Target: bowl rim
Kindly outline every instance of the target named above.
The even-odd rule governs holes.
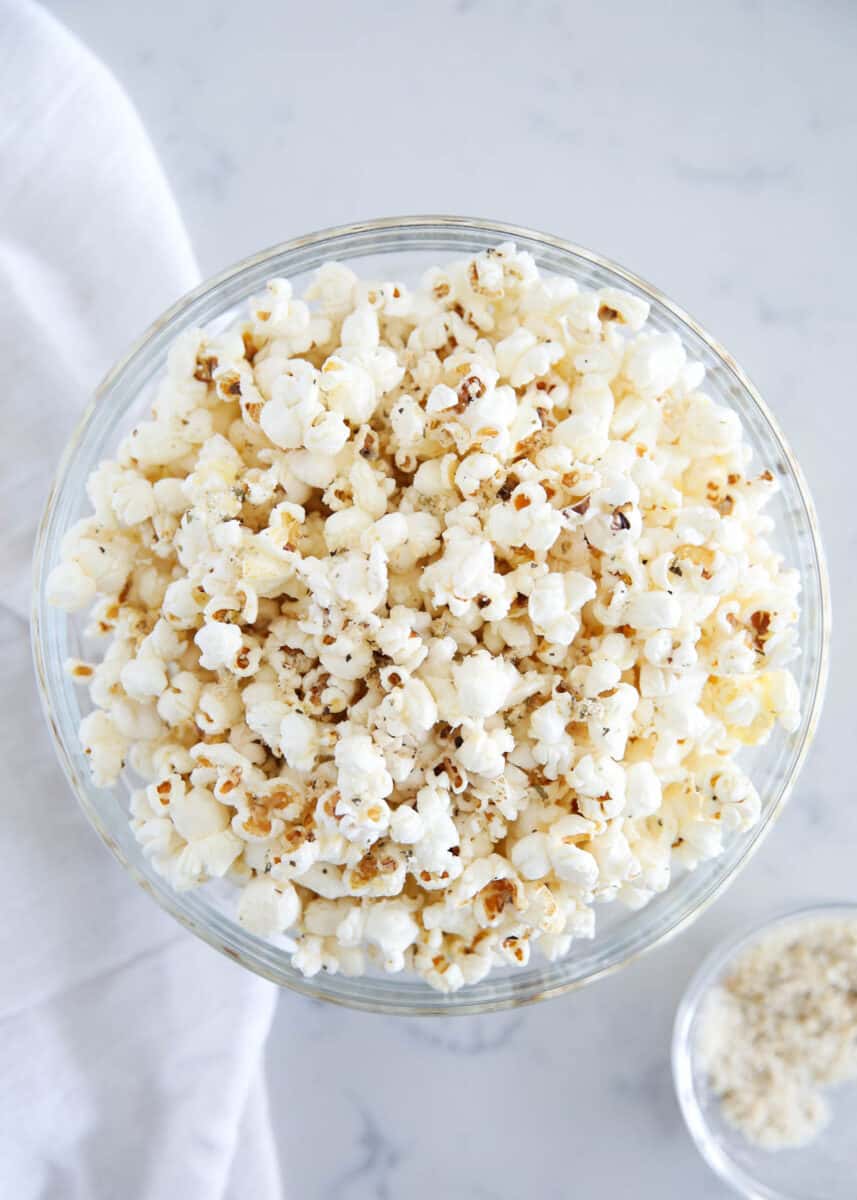
[[[742,872],[763,841],[790,796],[816,733],[828,679],[831,618],[828,572],[815,507],[802,470],[774,415],[749,377],[724,347],[684,310],[653,285],[614,261],[566,239],[514,224],[464,216],[428,214],[386,217],[326,228],[269,246],[219,271],[184,294],[156,318],[106,372],[87,403],[60,456],[37,530],[32,561],[31,644],[41,705],[60,764],[79,805],[111,853],[142,888],[178,922],[226,956],[278,985],[308,996],[354,1009],[400,1015],[467,1015],[506,1010],[565,994],[612,974],[664,944],[693,923]],[[176,893],[157,891],[116,843],[79,780],[54,711],[48,683],[39,584],[45,572],[49,530],[56,504],[79,444],[95,414],[120,379],[144,356],[151,342],[197,302],[269,260],[304,249],[373,233],[389,235],[430,230],[495,235],[501,240],[528,240],[576,257],[616,276],[653,300],[705,343],[751,400],[766,423],[793,478],[808,521],[821,610],[819,614],[820,642],[813,689],[803,735],[790,771],[776,799],[728,872],[711,882],[705,894],[686,912],[678,914],[648,941],[615,962],[602,965],[583,978],[549,984],[530,995],[467,1000],[467,987],[451,1005],[443,994],[428,995],[418,1004],[334,995],[316,986],[313,979],[297,975],[285,981],[259,962],[222,943],[219,936],[180,907]]]
[[[807,1200],[803,1196],[774,1189],[754,1178],[745,1168],[734,1162],[713,1137],[703,1111],[698,1103],[692,1057],[692,1034],[702,1003],[730,964],[736,961],[744,951],[778,928],[811,920],[841,917],[857,921],[857,900],[831,900],[793,906],[781,909],[749,927],[741,926],[738,931],[720,941],[713,947],[694,971],[683,992],[676,1011],[671,1041],[671,1068],[675,1093],[684,1122],[700,1155],[717,1176],[750,1200]]]

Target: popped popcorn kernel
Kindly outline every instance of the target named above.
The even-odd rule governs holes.
[[[799,580],[772,547],[766,505],[778,487],[771,471],[753,468],[738,416],[705,394],[705,374],[676,336],[650,329],[648,302],[618,288],[585,291],[575,280],[541,276],[533,258],[507,243],[427,273],[421,284],[361,279],[343,264],[326,263],[300,298],[287,280],[272,280],[249,304],[246,320],[218,334],[188,330],[173,347],[150,414],[92,474],[86,490],[94,512],[71,527],[46,585],[50,602],[70,611],[92,605],[87,634],[104,639],[101,660],[70,659],[68,673],[93,701],[79,735],[96,784],[111,787],[128,767],[144,781],[132,794],[129,818],[142,852],[176,889],[224,878],[238,890],[238,922],[257,936],[278,938],[302,973],[409,970],[445,993],[476,983],[494,968],[519,969],[539,955],[552,962],[595,931],[595,907],[613,899],[635,910],[759,820],[761,799],[737,758],[741,749],[800,726],[798,687],[787,666],[798,652]]]

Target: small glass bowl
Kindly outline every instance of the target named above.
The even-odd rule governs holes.
[[[798,466],[771,413],[743,372],[704,330],[659,292],[622,268],[565,241],[517,227],[458,217],[389,218],[312,234],[259,253],[196,288],[161,316],[107,375],[86,410],[62,458],[38,534],[34,558],[33,647],[43,706],[63,768],[88,818],[130,875],[179,921],[222,952],[269,979],[312,996],[372,1011],[423,1014],[471,1013],[511,1007],[564,992],[618,968],[686,926],[737,872],[760,842],[790,791],[816,728],[826,677],[829,618],[827,578],[813,506]],[[147,411],[170,344],[187,327],[224,328],[237,318],[245,301],[274,276],[287,277],[300,289],[318,266],[332,258],[350,264],[360,275],[415,282],[426,268],[452,257],[471,254],[509,239],[532,254],[544,273],[575,277],[584,287],[617,286],[650,301],[652,330],[677,332],[691,356],[705,363],[709,395],[738,412],[759,467],[774,471],[782,487],[770,510],[778,522],[779,545],[788,562],[800,571],[803,591],[799,635],[803,653],[794,666],[802,703],[802,724],[792,735],[778,729],[765,744],[742,758],[762,797],[761,819],[754,830],[729,842],[722,856],[682,875],[643,910],[632,912],[615,903],[598,908],[596,939],[576,943],[567,957],[553,964],[533,962],[522,970],[497,970],[480,983],[446,997],[408,975],[320,976],[308,980],[291,968],[286,948],[247,933],[234,919],[235,891],[219,883],[177,894],[143,857],[127,823],[128,779],[109,791],[93,787],[78,737],[78,725],[89,705],[62,669],[67,657],[87,657],[81,650],[82,618],[67,616],[47,605],[44,580],[59,558],[61,539],[70,525],[87,511],[84,484],[96,463],[113,452],[120,437]]]
[[[824,1090],[832,1111],[832,1120],[811,1143],[798,1148],[769,1151],[751,1143],[723,1117],[719,1098],[712,1091],[697,1045],[705,999],[743,953],[775,929],[800,925],[807,921],[842,918],[857,922],[857,903],[832,903],[790,910],[717,947],[702,964],[685,991],[677,1011],[672,1044],[673,1075],[680,1108],[697,1148],[712,1169],[738,1192],[752,1200],[853,1200],[857,1187],[857,1082],[851,1081]]]

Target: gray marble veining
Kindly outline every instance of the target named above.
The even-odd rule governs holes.
[[[509,220],[561,234],[625,263],[674,297],[731,348],[775,408],[813,487],[828,550],[838,625],[827,706],[813,754],[790,806],[745,874],[692,929],[671,944],[598,986],[519,1013],[447,1022],[380,1019],[283,996],[270,1047],[271,1098],[288,1197],[298,1200],[501,1200],[680,1196],[714,1200],[725,1192],[699,1159],[682,1126],[670,1081],[668,1051],[674,1005],[697,961],[723,936],[790,902],[854,895],[853,781],[844,755],[853,740],[857,639],[849,618],[857,583],[857,517],[852,499],[857,422],[853,386],[857,106],[852,67],[857,46],[857,8],[847,0],[725,0],[717,6],[616,0],[610,5],[452,0],[396,6],[380,2],[295,4],[152,0],[148,5],[111,4],[110,0],[52,0],[50,7],[104,58],[134,98],[166,166],[206,273],[290,235],[357,218],[404,212],[462,212]]]

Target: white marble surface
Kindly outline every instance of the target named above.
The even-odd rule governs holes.
[[[733,350],[775,408],[810,478],[828,548],[838,622],[827,706],[816,745],[791,805],[744,877],[682,938],[597,987],[519,1013],[443,1022],[380,1019],[283,996],[270,1048],[272,1103],[288,1196],[300,1200],[563,1199],[621,1195],[713,1198],[725,1194],[685,1135],[672,1090],[667,1052],[674,1006],[696,962],[720,937],[791,901],[854,896],[854,781],[845,754],[855,734],[850,680],[857,669],[857,641],[851,619],[857,576],[857,514],[854,501],[854,288],[848,274],[857,268],[854,57],[857,50],[857,8],[848,0],[731,0],[714,5],[616,0],[607,5],[485,2],[294,4],[263,0],[251,4],[174,0],[127,5],[105,0],[52,0],[50,6],[110,64],[140,108],[173,183],[206,274],[262,246],[339,221],[403,212],[461,212],[511,220],[566,236],[627,264],[674,296]]]

